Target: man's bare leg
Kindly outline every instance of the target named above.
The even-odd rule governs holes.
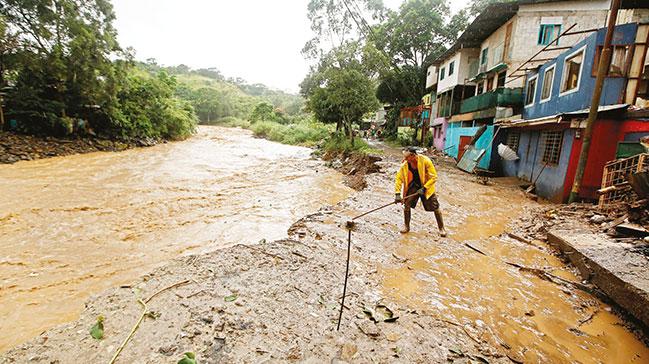
[[[441,237],[446,237],[447,235],[444,225],[442,214],[440,209],[438,209],[434,211],[434,212],[438,227],[440,234]]]

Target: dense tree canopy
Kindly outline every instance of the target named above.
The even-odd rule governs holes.
[[[109,0],[5,0],[0,5],[0,16],[3,20],[0,54],[1,87],[10,87],[6,97],[6,115],[8,120],[15,120],[20,130],[33,133],[68,134],[80,131],[127,138],[140,137],[181,138],[191,134],[196,119],[190,106],[174,97],[175,80],[163,74],[155,79],[146,79],[132,74],[132,54],[121,49],[116,40],[116,32],[112,24],[115,17]],[[14,42],[13,50],[5,50],[7,42]]]
[[[306,44],[303,51],[306,57],[317,61],[301,85],[301,94],[308,98],[308,106],[322,122],[342,121],[342,111],[335,98],[325,97],[327,93],[334,92],[327,76],[330,69],[350,69],[358,72],[370,80],[365,87],[373,87],[372,91],[381,102],[397,106],[418,104],[425,91],[425,83],[427,68],[457,37],[465,28],[473,8],[480,6],[473,3],[468,8],[451,17],[448,0],[406,0],[396,11],[385,8],[381,1],[367,0],[358,2],[350,0],[310,0],[308,8],[309,17],[315,37]],[[478,2],[491,0],[474,0]],[[352,98],[358,102],[362,99]]]

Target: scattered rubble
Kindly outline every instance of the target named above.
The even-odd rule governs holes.
[[[376,163],[382,160],[380,157],[361,153],[335,152],[328,152],[323,155],[322,159],[327,162],[327,166],[335,169],[341,172],[345,177],[345,184],[350,187],[358,191],[367,187],[365,176],[369,174],[380,172],[380,168]]]

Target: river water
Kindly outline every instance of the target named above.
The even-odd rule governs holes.
[[[181,255],[203,252],[238,243],[256,243],[262,239],[271,240],[283,237],[292,222],[326,204],[334,204],[346,198],[352,191],[343,185],[341,175],[310,159],[310,149],[283,145],[252,137],[248,131],[215,127],[200,127],[198,135],[186,141],[115,153],[94,153],[47,159],[0,166],[0,323],[0,352],[25,341],[58,324],[74,320],[80,313],[87,298],[108,288],[127,283],[168,260]]]

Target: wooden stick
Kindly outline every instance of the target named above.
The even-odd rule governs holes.
[[[138,320],[127,337],[117,349],[109,363],[110,364],[114,364],[118,357],[131,339],[134,335],[137,330],[144,319],[148,311],[147,303],[151,301],[155,297],[159,294],[165,291],[190,282],[189,280],[184,280],[186,281],[179,282],[172,285],[164,288],[156,292],[147,299],[145,300],[137,299],[138,303],[142,306],[143,310]]]

